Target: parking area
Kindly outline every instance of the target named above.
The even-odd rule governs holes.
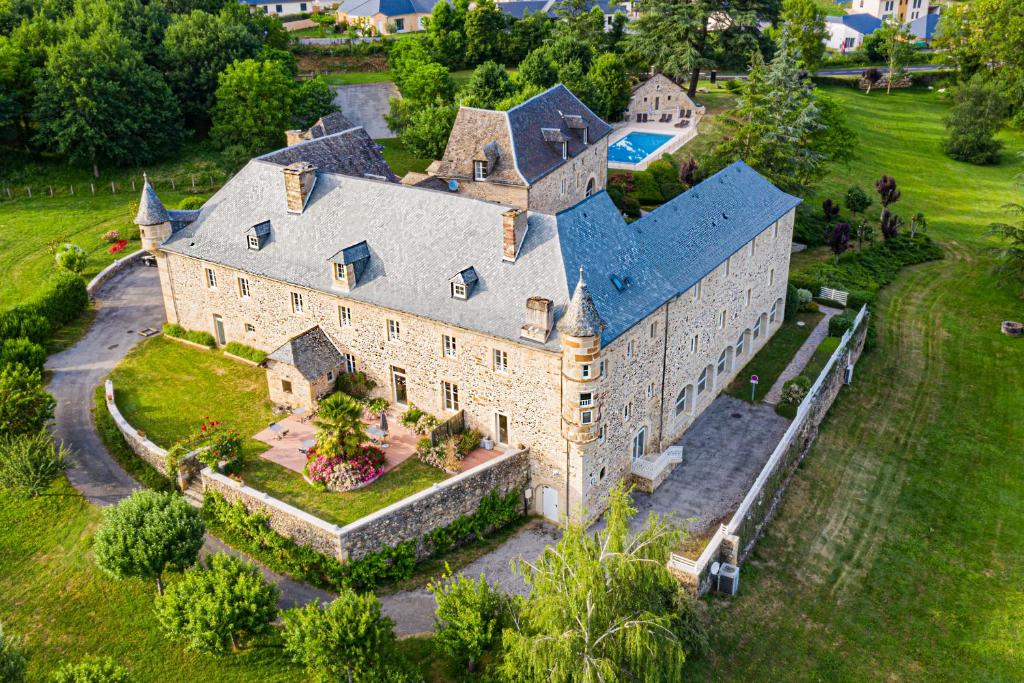
[[[633,498],[639,512],[632,524],[638,528],[651,512],[684,522],[691,535],[697,538],[727,519],[739,505],[789,425],[789,420],[776,414],[773,406],[763,404],[753,405],[727,395],[718,397],[687,431],[679,442],[683,449],[683,460],[653,494],[635,492]]]
[[[334,86],[335,95],[334,104],[338,106],[345,117],[355,124],[363,127],[373,139],[394,138],[395,134],[389,128],[384,117],[390,110],[390,97],[402,97],[392,81],[383,82],[338,86]]]

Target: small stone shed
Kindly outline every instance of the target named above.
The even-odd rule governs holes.
[[[332,390],[337,376],[345,361],[342,353],[332,339],[317,325],[290,339],[268,355],[261,365],[266,368],[270,399],[274,405],[315,410],[320,399]]]
[[[658,122],[662,116],[672,114],[672,124],[681,119],[692,119],[704,111],[688,97],[685,89],[664,75],[659,73],[634,87],[627,111],[627,122],[637,123],[637,115],[646,115],[649,121]]]

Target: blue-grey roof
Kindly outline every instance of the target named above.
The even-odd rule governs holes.
[[[521,19],[527,15],[540,12],[545,12],[550,16],[554,16],[546,8],[551,4],[551,0],[513,0],[509,2],[503,2],[497,3],[498,9],[503,13],[517,19]]]
[[[925,40],[929,40],[933,37],[939,21],[940,15],[936,14],[927,14],[910,22],[910,32],[919,39]]]
[[[864,13],[858,14],[849,14],[841,16],[827,17],[831,20],[845,25],[855,31],[864,35],[869,35],[882,26],[882,20],[870,14]]]
[[[145,226],[156,225],[170,221],[169,215],[154,189],[148,180],[144,180],[144,186],[142,190],[138,211],[134,221],[136,225]]]
[[[738,161],[635,222],[627,225],[604,191],[556,216],[565,274],[575,274],[581,266],[586,269],[588,288],[601,318],[608,324],[601,342],[606,345],[672,297],[684,293],[748,242],[800,203],[800,199],[782,192],[742,161]],[[625,285],[620,292],[612,279],[612,275]]]
[[[442,0],[347,0],[339,6],[338,11],[342,12],[351,16],[372,16],[378,14],[386,16],[397,16],[421,13],[431,13],[435,5]]]
[[[252,234],[258,237],[265,237],[269,235],[271,231],[272,225],[270,221],[266,220],[251,226],[246,232],[246,234]]]

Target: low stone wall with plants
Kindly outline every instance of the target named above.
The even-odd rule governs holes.
[[[116,426],[133,452],[159,472],[165,476],[170,476],[167,466],[167,451],[146,438],[144,432],[136,429],[123,417],[116,405],[114,394],[114,387],[112,381],[108,380],[105,383],[105,402],[108,410]]]

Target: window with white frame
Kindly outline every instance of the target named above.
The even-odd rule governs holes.
[[[292,292],[291,297],[292,311],[296,314],[302,314],[304,311],[304,306],[303,295],[298,292]]]
[[[259,250],[260,246],[259,239],[256,235],[248,235],[247,240],[248,244],[248,248],[254,250]]]
[[[677,395],[674,406],[675,408],[675,414],[678,415],[689,411],[689,403],[691,386],[689,385],[684,387]]]
[[[632,412],[632,403],[628,402],[623,408],[623,417],[628,420],[631,416]]]
[[[387,337],[389,341],[398,341],[400,338],[400,326],[399,321],[389,319],[387,322]]]
[[[717,365],[717,373],[721,375],[725,374],[728,370],[728,348],[720,354]]]
[[[458,385],[450,382],[442,381],[443,403],[444,409],[450,411],[459,411],[459,392]]]
[[[731,256],[726,260],[725,265],[725,277],[729,277],[731,273]]]
[[[453,282],[451,285],[451,293],[453,298],[463,299],[464,300],[468,298],[468,293],[467,286],[461,283]]]
[[[339,305],[338,310],[340,327],[352,327],[352,316],[350,307],[342,305]]]
[[[581,379],[589,379],[591,376],[591,364],[582,364],[581,367]]]
[[[697,353],[699,346],[699,334],[695,334],[691,337],[690,344],[690,353]]]
[[[751,303],[752,299],[752,289],[748,288],[745,293],[744,302],[744,307],[749,307]]]
[[[708,378],[709,372],[707,366],[701,373],[698,380],[697,387],[697,394],[700,395],[707,389],[709,377]]]
[[[761,331],[761,320],[760,316],[755,323],[753,329],[753,338],[755,339],[759,338]]]
[[[749,246],[749,254],[752,258],[756,253],[756,237],[750,241]]]
[[[217,289],[217,280],[216,273],[212,269],[208,268],[206,270],[206,276],[207,284],[208,288],[213,289]]]
[[[485,180],[487,176],[487,161],[474,160],[474,180],[479,181]]]
[[[693,293],[693,301],[695,302],[701,300],[702,290],[702,281],[697,282],[692,289]]]
[[[653,338],[656,336],[657,332],[657,321],[655,321],[650,324],[650,337]]]
[[[561,180],[560,187],[560,194],[565,195],[567,191],[567,179],[563,177]]]
[[[627,360],[633,357],[635,350],[635,342],[631,340],[627,342],[626,353]]]
[[[579,407],[589,407],[593,405],[593,396],[592,392],[581,392],[579,395]]]
[[[457,354],[457,346],[455,337],[448,335],[443,335],[443,356],[451,358],[455,358]]]
[[[776,301],[772,306],[770,310],[769,321],[770,323],[774,323],[777,319],[778,307],[778,302]]]
[[[772,228],[773,232],[773,238],[778,236],[778,222],[777,222],[775,223],[774,223]]]
[[[356,372],[356,363],[354,355],[349,353],[343,354],[345,369],[346,373],[352,374]]]
[[[642,427],[636,433],[633,440],[633,449],[632,456],[634,460],[643,457],[646,452],[646,428]]]
[[[655,384],[651,383],[647,386],[647,399],[649,399],[653,398],[654,394],[654,385]]]
[[[493,354],[494,371],[503,374],[508,372],[508,355],[504,350],[494,349]]]
[[[586,410],[581,412],[581,424],[586,425],[593,423],[593,414],[591,410]]]
[[[746,332],[740,334],[736,343],[735,352],[737,356],[743,355]]]
[[[342,263],[335,263],[335,278],[340,281],[346,281],[346,266]]]
[[[327,379],[329,382],[334,381],[335,378],[333,370],[329,370],[327,374]]]
[[[250,298],[250,285],[248,279],[243,277],[238,277],[238,284],[239,294],[241,298],[246,299]]]

